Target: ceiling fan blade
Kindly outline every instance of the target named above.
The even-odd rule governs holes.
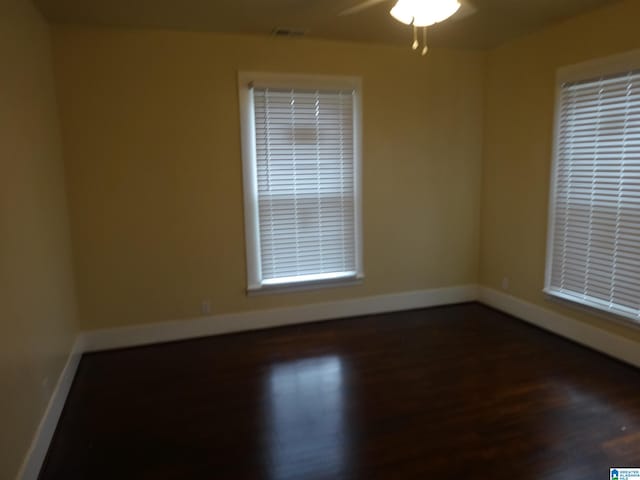
[[[355,14],[365,10],[378,4],[386,2],[388,0],[366,0],[359,4],[345,10],[339,13],[339,16],[345,16]]]
[[[451,19],[453,21],[457,21],[466,18],[475,14],[478,10],[470,1],[466,0],[460,1],[461,5],[458,11]]]

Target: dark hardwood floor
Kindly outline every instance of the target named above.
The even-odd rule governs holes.
[[[609,466],[640,466],[640,371],[525,324],[506,315],[474,303],[232,335],[87,355],[83,357],[40,479],[182,479],[268,480],[383,479],[601,480],[609,477]]]

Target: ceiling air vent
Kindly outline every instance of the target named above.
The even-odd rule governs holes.
[[[287,37],[300,37],[304,36],[307,32],[303,29],[295,28],[275,27],[272,31],[272,35],[276,36]]]

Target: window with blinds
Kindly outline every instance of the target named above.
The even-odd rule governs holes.
[[[546,289],[548,293],[638,321],[640,320],[640,70],[629,70],[617,74],[605,75],[587,80],[560,83],[557,108],[556,148],[552,191]]]
[[[253,212],[247,222],[249,283],[250,290],[294,284],[333,282],[361,277],[359,242],[359,204],[357,126],[357,90],[349,84],[341,88],[321,85],[314,88],[308,81],[302,86],[264,85],[255,80],[247,89],[249,111],[246,120],[251,122],[250,145],[244,145],[252,151],[250,156],[245,155],[245,201],[248,212]],[[252,192],[247,200],[247,190]]]

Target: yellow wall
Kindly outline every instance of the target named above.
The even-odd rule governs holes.
[[[630,50],[640,47],[637,22],[640,17],[640,1],[627,0],[509,43],[490,52],[487,67],[483,195],[482,210],[481,284],[500,290],[503,276],[510,277],[510,287],[507,293],[584,321],[590,324],[640,340],[640,331],[630,329],[548,300],[543,296],[548,200],[552,145],[555,85],[555,73],[559,67]]]
[[[28,1],[18,0],[0,0],[0,58],[3,64],[0,79],[0,303],[2,310],[0,321],[0,479],[14,478],[25,455],[70,350],[75,327],[75,310],[63,171],[51,60],[49,29]]]
[[[484,53],[434,50],[426,60],[404,48],[315,41],[148,30],[54,28],[55,69],[61,108],[81,323],[86,330],[199,316],[200,300],[211,299],[214,314],[471,283],[478,281],[479,207],[482,138]],[[358,75],[363,77],[364,129],[364,256],[366,279],[362,286],[294,294],[246,297],[240,137],[237,85],[237,70]]]

